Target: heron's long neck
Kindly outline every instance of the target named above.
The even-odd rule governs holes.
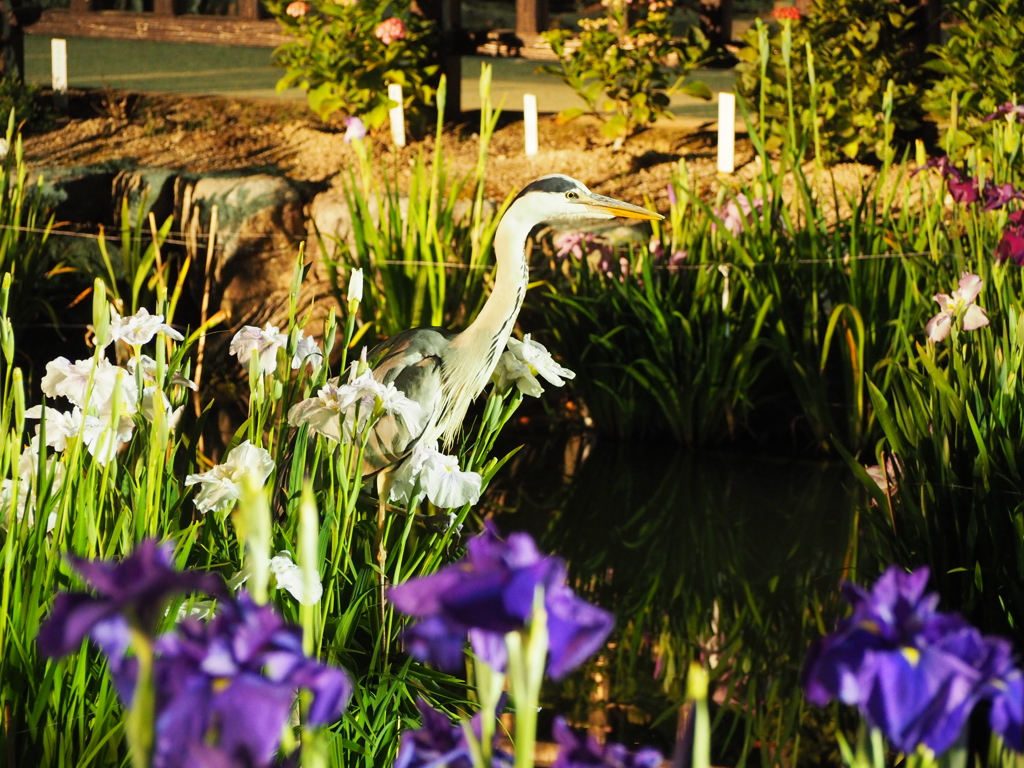
[[[454,354],[445,369],[445,386],[449,394],[450,407],[448,417],[458,414],[458,418],[446,419],[444,439],[448,444],[460,426],[470,402],[484,389],[492,374],[498,359],[504,350],[525,297],[529,274],[525,250],[527,238],[535,222],[513,203],[503,216],[495,232],[494,245],[496,260],[496,273],[492,291],[473,323],[453,340],[451,349]]]
[[[494,240],[494,248],[496,259],[496,272],[492,291],[474,322],[459,336],[458,347],[476,353],[485,352],[492,360],[484,381],[489,378],[498,357],[503,352],[525,297],[529,277],[528,264],[525,253],[526,241],[534,222],[523,222],[514,204],[505,214],[497,227]]]

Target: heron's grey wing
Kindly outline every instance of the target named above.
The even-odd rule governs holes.
[[[418,328],[395,335],[371,350],[368,357],[375,378],[383,384],[392,384],[420,406],[422,417],[418,425],[410,425],[398,414],[385,414],[375,425],[364,454],[363,475],[369,475],[399,461],[409,453],[423,434],[435,424],[442,400],[442,383],[445,354],[450,339],[454,334],[444,329],[432,328]]]

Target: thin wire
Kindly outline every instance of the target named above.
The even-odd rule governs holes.
[[[771,266],[830,264],[834,266],[844,266],[852,261],[860,261],[898,259],[931,255],[931,252],[891,252],[880,254],[864,254],[856,256],[845,255],[841,258],[813,259],[795,259],[771,262],[765,261],[752,264],[743,264],[733,261],[709,261],[698,264],[652,264],[652,268],[673,271],[704,269],[709,267],[726,266],[755,268]],[[5,230],[65,237],[74,237],[98,241],[102,239],[117,244],[121,238],[109,238],[90,233],[28,227],[0,224],[0,230]],[[375,259],[376,264],[400,266],[443,266],[447,269],[481,270],[490,269],[492,265],[475,265],[453,262],[441,262],[422,260],[407,260]],[[256,241],[269,239],[270,235],[245,235],[237,234],[227,238],[219,236],[223,240],[245,240]],[[162,241],[163,245],[191,246],[193,242],[169,237]],[[270,248],[263,248],[263,252],[283,252],[293,250],[294,246],[282,246]],[[130,238],[132,243],[152,242],[151,238],[138,236]],[[198,233],[195,239],[209,241],[209,236],[204,233]]]

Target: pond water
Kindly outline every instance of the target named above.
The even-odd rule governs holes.
[[[699,658],[711,671],[715,722],[713,759],[717,765],[816,765],[838,761],[830,733],[832,712],[804,706],[799,691],[799,669],[809,642],[831,626],[839,610],[837,584],[852,573],[857,553],[855,530],[862,496],[844,465],[713,453],[691,454],[668,445],[628,444],[578,434],[523,447],[495,480],[502,531],[525,530],[535,535],[543,549],[560,554],[570,562],[570,578],[618,617],[610,651],[567,682],[549,687],[546,704],[618,742],[654,744],[671,753],[689,661]]]

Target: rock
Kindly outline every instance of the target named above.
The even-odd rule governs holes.
[[[301,185],[286,178],[267,175],[218,174],[201,176],[179,176],[175,182],[174,199],[174,214],[186,231],[192,217],[198,217],[200,231],[209,235],[213,208],[217,209],[217,249],[212,268],[212,287],[211,306],[226,311],[234,328],[245,324],[256,325],[277,321],[287,316],[289,289],[299,247],[306,234],[305,209],[308,195]],[[200,244],[200,251],[205,252],[204,237]]]

